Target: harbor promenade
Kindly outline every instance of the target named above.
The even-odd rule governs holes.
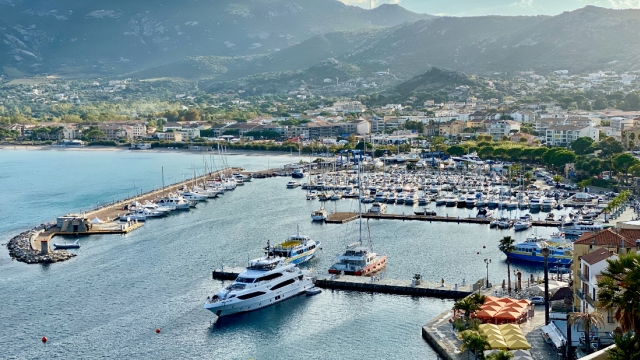
[[[453,310],[447,310],[430,321],[422,327],[422,336],[438,353],[441,358],[448,360],[465,360],[469,358],[468,352],[461,352],[462,341],[458,338],[458,334],[449,321],[453,316]],[[529,320],[519,325],[525,337],[532,347],[530,351],[534,360],[558,360],[557,352],[550,345],[545,342],[541,328],[545,325],[544,306],[538,306],[534,308],[534,316],[529,318]],[[491,294],[491,291],[484,291],[485,294]]]

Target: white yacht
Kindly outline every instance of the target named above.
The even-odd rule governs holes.
[[[285,258],[269,256],[251,260],[248,266],[236,279],[233,283],[223,288],[211,297],[208,297],[204,305],[205,309],[211,311],[219,317],[256,310],[285,300],[303,293],[314,287],[312,280],[308,275],[308,271],[299,269],[296,264],[286,263]]]
[[[456,206],[457,200],[456,198],[452,196],[449,196],[445,198],[445,202],[448,207]]]
[[[183,197],[173,193],[170,193],[167,197],[161,198],[157,200],[157,204],[161,206],[173,207],[177,210],[189,210],[191,206],[191,203],[185,199]]]
[[[301,185],[295,181],[291,181],[287,183],[286,186],[287,189],[292,189],[296,188]]]
[[[441,206],[446,204],[446,202],[445,198],[439,197],[438,196],[435,200],[436,206]]]
[[[544,197],[533,197],[530,199],[530,203],[529,206],[531,210],[540,210],[542,206],[542,204],[545,199]]]
[[[551,198],[546,198],[542,201],[542,205],[541,205],[543,210],[550,210],[556,207],[557,206],[557,202],[555,199]]]
[[[371,207],[368,211],[369,213],[373,213],[382,214],[386,213],[387,205],[383,203],[379,202],[374,202]]]
[[[568,227],[559,227],[560,231],[565,233],[565,235],[574,236],[579,236],[587,232],[597,232],[602,230],[603,226],[600,224],[589,224],[577,223],[579,224],[574,224]]]
[[[269,255],[272,256],[284,258],[286,263],[299,264],[309,261],[315,256],[316,252],[320,248],[321,242],[310,239],[308,236],[301,235],[298,228],[297,234],[291,236],[284,242],[269,249]]]
[[[326,220],[327,218],[327,211],[323,208],[320,209],[315,211],[311,214],[312,221],[316,221],[321,222]]]
[[[186,192],[179,193],[185,200],[196,201],[204,201],[208,199],[208,196],[204,194],[200,194],[195,192],[190,191],[186,191]]]
[[[465,199],[465,203],[466,207],[475,207],[477,203],[477,200],[474,194],[469,194]]]

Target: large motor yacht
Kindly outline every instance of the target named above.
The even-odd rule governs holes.
[[[510,253],[510,259],[515,260],[537,263],[544,263],[544,257],[541,251],[545,247],[549,248],[550,252],[547,263],[562,266],[569,266],[573,261],[573,248],[572,244],[559,244],[548,242],[541,238],[535,236],[526,239],[524,242],[515,244],[516,250]]]
[[[251,260],[246,270],[239,275],[233,283],[223,288],[205,301],[204,308],[220,317],[255,310],[269,306],[303,293],[314,287],[312,280],[308,275],[308,271],[300,269],[294,264],[286,262],[284,258],[269,256]]]

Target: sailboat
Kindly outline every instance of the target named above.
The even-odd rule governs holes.
[[[359,207],[359,240],[347,246],[346,250],[343,254],[338,256],[338,262],[331,266],[328,273],[335,274],[340,274],[362,276],[370,275],[383,269],[386,265],[387,255],[379,255],[373,251],[371,238],[369,233],[369,242],[368,246],[363,244],[362,229],[363,225],[362,220],[362,203],[358,201]],[[362,190],[360,169],[362,160],[357,166],[358,186],[360,197]]]

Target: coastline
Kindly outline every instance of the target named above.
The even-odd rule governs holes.
[[[187,153],[192,154],[207,153],[207,151],[199,151],[181,148],[177,149],[158,148],[142,150],[133,150],[123,147],[101,146],[68,147],[49,145],[0,145],[0,151],[5,150],[20,150],[43,151],[122,151],[139,152],[143,153],[147,152],[164,153]],[[223,153],[228,156],[246,155],[247,156],[274,156],[279,157],[284,156],[288,156],[293,159],[298,158],[296,154],[292,156],[290,153],[269,151],[253,150],[241,150],[233,149]],[[324,158],[320,156],[310,156],[313,158]],[[208,153],[217,154],[216,150]],[[304,158],[308,156],[304,155],[301,157]]]

